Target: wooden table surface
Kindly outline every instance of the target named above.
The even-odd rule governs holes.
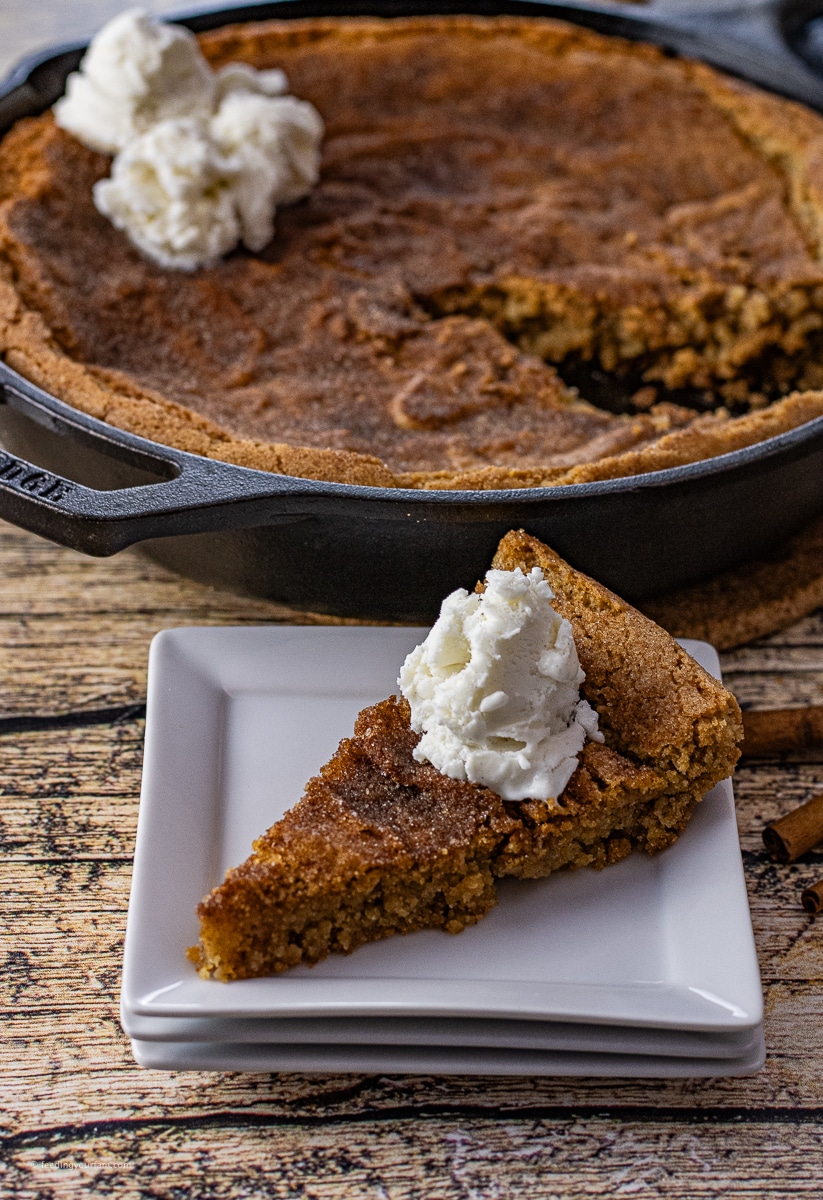
[[[152,1072],[136,1067],[118,1021],[119,979],[138,803],[148,643],[157,629],[184,624],[255,624],[279,617],[273,606],[212,591],[178,578],[130,550],[110,560],[91,560],[0,523],[0,836],[4,861],[2,900],[3,1009],[7,1024],[2,1053],[2,1196],[317,1197],[417,1200],[528,1197],[820,1197],[823,1192],[823,922],[810,919],[798,904],[799,889],[823,875],[823,853],[790,867],[776,867],[763,852],[762,824],[823,788],[822,752],[744,764],[736,776],[739,823],[766,1002],[767,1068],[754,1078],[710,1081],[587,1081],[501,1078],[263,1075]],[[778,635],[723,657],[726,679],[744,705],[823,702],[823,613]]]
[[[147,650],[156,630],[181,624],[252,624],[283,618],[272,606],[213,592],[177,578],[130,551],[106,562],[87,559],[0,524],[0,824],[4,1037],[0,1050],[0,1196],[237,1197],[506,1200],[510,1197],[815,1197],[823,1196],[823,917],[816,923],[799,907],[799,890],[823,875],[823,853],[777,868],[763,853],[762,824],[823,788],[823,754],[811,753],[742,765],[735,778],[740,830],[766,1002],[767,1068],[751,1079],[707,1081],[588,1081],[500,1078],[265,1075],[149,1072],[136,1067],[118,1021],[119,980],[139,792]],[[745,705],[823,703],[823,616],[819,614],[778,635],[723,657],[726,680]],[[38,45],[85,35],[122,6],[118,0],[84,0],[36,6],[25,0],[0,3],[0,70]],[[145,7],[165,12],[177,5],[150,0]]]

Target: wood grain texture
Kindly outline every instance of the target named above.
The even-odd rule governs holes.
[[[248,624],[284,617],[274,606],[220,594],[176,578],[132,552],[105,561],[89,560],[0,525],[0,850],[4,864],[0,908],[1,1006],[7,1032],[2,1044],[0,1195],[39,1198],[68,1196],[373,1198],[379,1200],[534,1197],[819,1197],[823,1175],[823,927],[800,908],[799,891],[823,875],[823,852],[814,852],[787,868],[771,863],[761,843],[762,825],[823,789],[823,751],[744,762],[735,780],[740,833],[766,999],[767,1068],[746,1080],[604,1081],[486,1078],[265,1075],[147,1072],[135,1066],[118,1020],[118,991],[140,778],[146,655],[152,633],[171,624]],[[820,702],[823,686],[823,618],[818,613],[778,635],[724,656],[725,678],[744,704],[754,707]]]
[[[148,646],[155,632],[170,626],[220,624],[246,625],[286,620],[306,624],[328,623],[328,619],[302,613],[262,600],[250,599],[204,587],[171,574],[133,549],[106,560],[92,559],[37,538],[24,538],[0,521],[0,658],[14,673],[14,685],[0,691],[0,719],[17,714],[45,714],[115,707],[144,701]]]

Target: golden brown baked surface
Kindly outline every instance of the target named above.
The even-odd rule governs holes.
[[[486,787],[449,779],[411,755],[418,738],[410,729],[407,703],[393,698],[362,711],[353,734],[310,782],[300,802],[255,842],[252,855],[199,905],[200,943],[190,953],[202,974],[226,980],[274,973],[390,935],[433,926],[455,933],[481,918],[496,903],[495,879],[504,876],[535,878],[564,867],[605,866],[638,849],[651,853],[668,847],[682,831],[699,797],[734,768],[742,730],[739,709],[732,695],[698,666],[665,632],[595,582],[576,572],[542,543],[521,532],[504,537],[493,564],[500,569],[540,565],[556,594],[555,607],[571,621],[586,679],[584,694],[597,710],[606,744],[586,742],[577,770],[559,800],[508,803]]]
[[[276,237],[260,255],[236,252],[215,267],[186,275],[149,264],[92,206],[91,186],[110,164],[55,127],[50,115],[19,123],[0,145],[0,350],[11,365],[84,410],[153,439],[249,466],[344,481],[425,487],[529,486],[627,475],[702,458],[757,441],[823,413],[823,371],[815,354],[823,339],[820,197],[823,121],[811,112],[720,76],[706,67],[552,21],[437,17],[397,21],[321,20],[229,27],[201,39],[215,66],[233,59],[285,69],[294,93],[315,103],[327,124],[321,182],[305,201],[278,212]],[[596,406],[603,397],[627,411],[618,414]]]
[[[81,409],[159,442],[276,472],[390,486],[451,487],[535,486],[635,474],[749,445],[823,413],[823,395],[815,390],[822,384],[823,268],[821,261],[822,120],[808,110],[726,79],[705,67],[549,20],[436,17],[402,20],[336,19],[234,26],[203,36],[203,48],[215,66],[234,59],[286,69],[294,93],[315,103],[326,121],[322,182],[304,202],[278,212],[276,238],[257,257],[240,250],[210,269],[187,275],[150,264],[93,207],[90,188],[110,164],[56,128],[51,115],[19,123],[0,145],[0,351],[12,366]]]

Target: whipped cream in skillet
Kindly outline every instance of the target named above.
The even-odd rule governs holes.
[[[146,255],[166,268],[189,270],[212,263],[242,242],[257,252],[273,237],[276,206],[300,199],[317,182],[323,121],[310,103],[283,94],[289,84],[280,70],[257,71],[246,64],[231,64],[213,73],[192,34],[182,27],[163,24],[141,10],[132,8],[100,29],[54,110],[57,123],[93,150],[114,154],[111,176],[95,185],[94,204]]]

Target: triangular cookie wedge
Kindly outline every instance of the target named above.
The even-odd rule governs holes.
[[[252,854],[199,904],[200,942],[188,952],[203,976],[229,980],[272,974],[394,934],[436,926],[454,934],[480,919],[496,902],[495,880],[501,876],[539,877],[564,867],[607,866],[637,849],[652,853],[666,848],[681,834],[698,799],[733,770],[742,733],[740,711],[732,695],[688,656],[668,634],[602,586],[571,567],[544,544],[520,531],[503,538],[492,565],[501,570],[541,568],[555,594],[553,607],[571,622],[580,662],[587,676],[582,693],[598,713],[605,744],[586,741],[575,773],[558,800],[509,802],[482,785],[450,779],[412,757],[419,736],[411,730],[407,701],[393,697],[363,711],[333,757],[307,785],[301,801],[255,842]]]

